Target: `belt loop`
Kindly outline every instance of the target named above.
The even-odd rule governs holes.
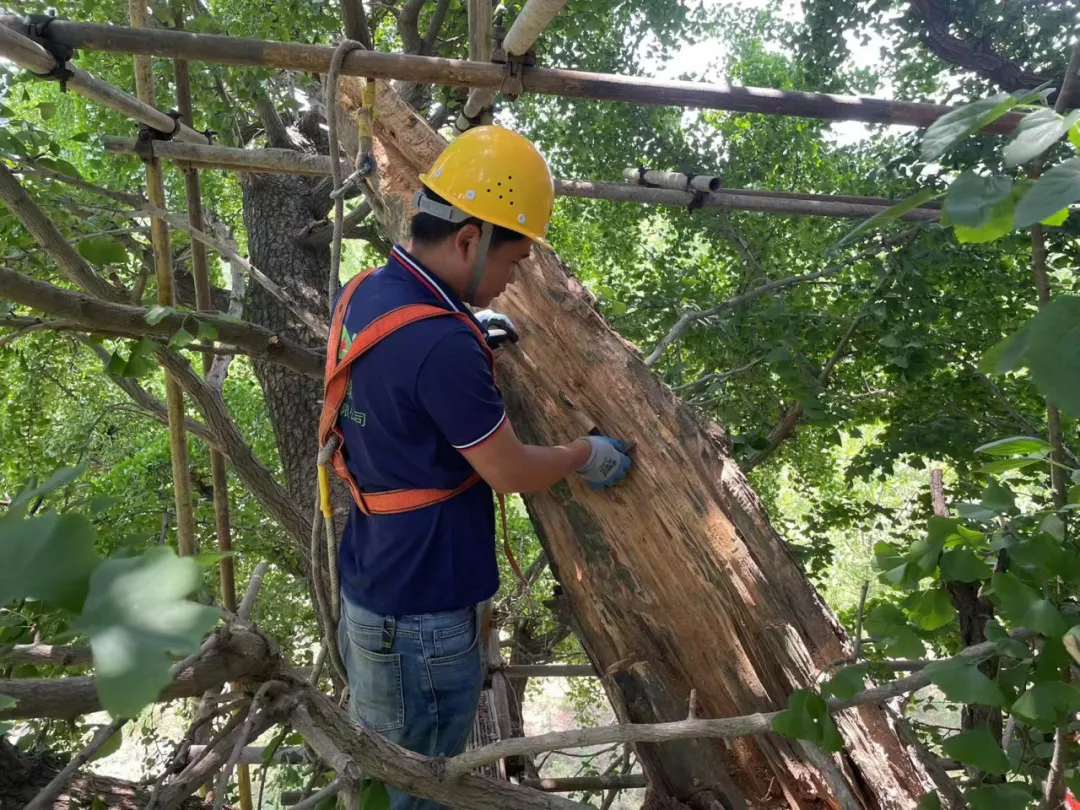
[[[392,616],[385,616],[382,631],[381,648],[385,654],[391,650],[395,635],[396,627],[396,619]]]

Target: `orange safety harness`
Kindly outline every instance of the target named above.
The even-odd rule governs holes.
[[[319,428],[320,459],[326,456],[326,450],[333,446],[327,462],[337,476],[346,483],[359,510],[366,515],[400,514],[444,502],[464,492],[482,479],[475,471],[454,489],[399,489],[375,493],[362,491],[347,467],[344,452],[344,438],[338,424],[340,410],[347,393],[352,365],[377,344],[398,330],[412,323],[434,317],[454,317],[466,324],[476,336],[490,363],[493,377],[495,373],[494,357],[482,332],[467,315],[427,304],[409,304],[390,311],[376,318],[357,335],[343,357],[337,360],[345,316],[351,297],[373,271],[369,270],[354,277],[343,289],[334,310],[328,344],[324,382],[324,399]],[[528,585],[510,547],[504,495],[498,493],[505,553],[513,570],[527,589]],[[329,478],[325,464],[319,464],[319,475],[321,509],[328,517],[330,510]]]

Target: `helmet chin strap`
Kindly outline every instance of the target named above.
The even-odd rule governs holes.
[[[484,222],[481,228],[481,239],[476,258],[471,269],[470,279],[464,300],[471,305],[475,305],[475,297],[483,276],[487,257],[489,252],[493,231],[493,227],[490,223]]]

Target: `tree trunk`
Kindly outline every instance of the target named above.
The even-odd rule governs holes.
[[[296,175],[244,174],[242,178],[244,223],[247,229],[250,261],[312,314],[326,314],[328,306],[326,295],[330,256],[328,246],[307,247],[295,236],[313,220],[320,218],[319,207],[311,192],[319,183],[318,179]],[[289,493],[303,506],[310,507],[315,492],[318,425],[322,396],[320,381],[300,376],[277,364],[256,360],[252,363],[264,393]],[[248,298],[245,309],[246,318],[298,342],[324,352],[326,343],[315,336],[277,299],[259,285],[253,283],[248,285]]]
[[[0,808],[22,808],[60,772],[66,762],[52,753],[23,754],[0,737]],[[53,804],[54,810],[71,810],[101,806],[113,810],[140,810],[148,804],[150,790],[145,786],[119,779],[96,775],[83,770],[77,774]],[[204,805],[198,797],[192,796],[186,800],[183,810],[197,810]]]
[[[526,352],[553,382],[609,434],[636,440],[635,466],[624,486],[597,494],[574,477],[526,500],[533,522],[574,611],[588,650],[621,721],[650,723],[685,718],[691,687],[698,691],[700,716],[721,717],[781,709],[794,689],[808,684],[824,664],[849,653],[844,634],[770,524],[751,488],[714,436],[643,363],[639,354],[602,321],[591,297],[553,253],[537,248],[515,283],[494,305],[515,320]],[[842,758],[816,758],[793,740],[772,734],[735,742],[693,741],[637,746],[652,788],[695,808],[851,807],[852,794],[868,808],[912,808],[928,782],[909,758],[880,707],[863,707],[836,718],[848,746]],[[427,169],[446,143],[381,82],[376,114],[377,155],[386,231],[400,240],[409,217],[417,172]],[[515,428],[524,441],[541,444],[564,443],[579,435],[574,421],[514,357],[503,352],[499,360],[500,381]],[[342,104],[355,109],[359,97],[359,82],[343,81]],[[839,780],[848,792],[829,790]]]

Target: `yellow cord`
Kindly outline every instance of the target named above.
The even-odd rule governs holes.
[[[318,479],[320,498],[320,509],[324,517],[328,519],[332,517],[332,511],[331,494],[329,473],[326,465],[318,465]]]

